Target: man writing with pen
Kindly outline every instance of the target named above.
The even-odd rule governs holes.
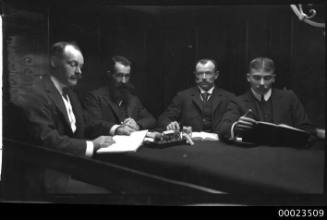
[[[130,81],[132,63],[127,58],[120,56],[113,56],[109,68],[107,72],[108,82],[107,86],[102,87],[87,94],[83,103],[87,113],[89,128],[86,132],[92,137],[100,134],[121,135],[130,135],[131,132],[143,129],[147,129],[155,127],[156,121],[154,117],[150,114],[142,104],[138,97],[133,94],[134,87]]]
[[[218,131],[223,139],[233,140],[237,137],[241,137],[252,130],[256,121],[261,121],[279,124],[285,124],[308,131],[310,134],[314,133],[314,129],[308,117],[302,104],[293,91],[289,90],[281,90],[276,88],[272,88],[272,86],[275,81],[275,66],[272,59],[265,57],[257,57],[250,62],[249,67],[249,71],[246,76],[251,88],[244,94],[232,100],[228,107],[228,111],[225,113],[221,123],[219,126]]]
[[[190,88],[180,92],[175,96],[167,108],[160,116],[158,120],[158,124],[160,128],[168,130],[181,130],[180,125],[191,127],[193,131],[198,131],[215,132],[225,111],[227,110],[227,106],[229,102],[234,95],[232,93],[228,92],[223,89],[216,86],[215,83],[219,76],[219,72],[215,60],[211,59],[201,59],[196,62],[195,67],[194,75],[196,86]]]

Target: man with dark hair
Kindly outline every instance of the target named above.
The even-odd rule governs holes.
[[[261,121],[269,122],[277,124],[285,124],[308,131],[311,133],[315,130],[310,122],[302,104],[293,91],[287,90],[282,90],[271,87],[275,81],[275,66],[272,59],[265,57],[259,57],[252,60],[249,65],[249,73],[247,73],[247,80],[250,84],[250,90],[244,94],[231,101],[221,123],[219,127],[219,131],[224,139],[234,139],[238,136],[241,136],[253,128],[256,120]]]
[[[107,73],[108,81],[108,85],[95,90],[87,94],[84,101],[84,105],[88,115],[90,128],[88,129],[88,133],[91,137],[99,135],[130,135],[131,132],[143,129],[149,129],[155,127],[156,121],[154,117],[150,114],[142,104],[138,97],[133,94],[134,87],[130,82],[132,63],[126,58],[122,56],[114,56],[111,60],[110,69]]]
[[[159,127],[168,130],[180,130],[180,124],[187,126],[191,126],[193,131],[200,131],[215,132],[217,127],[220,122],[230,100],[234,96],[233,94],[215,86],[215,80],[217,80],[219,76],[216,63],[213,59],[201,59],[196,62],[194,75],[197,86],[188,89],[180,92],[175,96],[168,107],[160,116],[158,120]]]
[[[52,47],[50,53],[50,74],[46,74],[40,79],[35,82],[32,87],[31,92],[27,94],[26,100],[23,106],[27,121],[28,132],[30,133],[31,139],[35,144],[63,152],[81,156],[91,157],[97,149],[111,145],[113,142],[112,137],[106,136],[102,136],[92,140],[86,140],[84,135],[85,125],[83,110],[77,96],[72,89],[78,82],[82,75],[82,67],[84,63],[84,59],[81,51],[75,43],[65,42],[57,42]],[[70,176],[54,170],[40,168],[36,168],[31,171],[29,178],[33,180],[30,184],[34,185],[35,194],[30,196],[39,195],[46,193],[89,193],[106,192],[105,189],[98,187],[72,179]],[[36,180],[41,181],[36,184]]]

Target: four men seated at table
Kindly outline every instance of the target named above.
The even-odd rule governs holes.
[[[90,92],[85,97],[81,105],[70,88],[76,85],[78,80],[81,76],[81,71],[84,61],[80,50],[76,44],[64,42],[59,42],[53,45],[51,53],[51,74],[44,77],[34,91],[40,91],[40,95],[32,93],[30,95],[33,104],[28,106],[27,110],[33,130],[32,135],[38,137],[42,144],[50,144],[67,151],[79,152],[84,145],[80,140],[70,139],[69,136],[75,137],[83,137],[84,133],[88,138],[94,138],[103,135],[107,136],[120,135],[129,135],[134,131],[145,129],[181,130],[183,125],[189,127],[194,131],[204,131],[216,133],[224,139],[231,139],[254,126],[256,120],[275,123],[281,123],[305,130],[313,134],[315,131],[300,101],[294,92],[272,88],[276,76],[274,62],[270,58],[260,57],[251,60],[247,79],[251,87],[249,91],[239,97],[215,85],[220,73],[214,59],[201,59],[196,62],[194,73],[196,86],[190,88],[177,93],[167,108],[158,118],[158,123],[148,110],[143,106],[140,100],[134,93],[134,87],[130,80],[132,72],[132,62],[125,57],[121,56],[112,56],[107,73],[107,85]],[[85,142],[86,155],[92,155],[95,149],[101,147],[102,141],[110,144],[112,140],[108,137],[103,137],[92,142]],[[39,108],[43,103],[51,103],[58,108],[56,109],[50,105],[43,108]],[[56,118],[61,115],[65,119],[62,126]],[[64,125],[70,125],[70,129],[64,128]],[[244,115],[250,110],[252,115]],[[61,133],[68,136],[60,137]],[[76,148],[70,146],[77,144]]]
[[[159,117],[157,125],[155,119],[143,105],[138,97],[133,92],[134,86],[130,83],[132,64],[127,58],[120,56],[112,57],[109,71],[107,72],[108,82],[106,86],[90,92],[86,95],[83,103],[85,110],[73,90],[81,77],[84,60],[81,50],[75,43],[58,42],[51,47],[50,74],[46,74],[34,84],[30,92],[26,94],[26,99],[23,106],[28,123],[27,128],[32,139],[35,144],[80,156],[91,157],[99,148],[109,146],[114,142],[111,136],[116,135],[129,135],[134,131],[145,129],[163,128],[169,130],[180,130],[182,126],[189,126],[194,131],[204,131],[218,133],[221,137],[231,139],[245,131],[252,128],[255,120],[277,123],[284,123],[313,133],[314,129],[300,101],[292,91],[287,91],[271,88],[276,78],[274,63],[270,58],[260,57],[251,60],[247,79],[251,87],[249,91],[238,97],[229,92],[217,87],[215,83],[219,76],[219,72],[215,61],[211,59],[202,59],[196,62],[194,75],[196,86],[177,93],[168,107]],[[29,183],[37,190],[36,194],[42,191],[60,193],[68,193],[76,191],[94,193],[107,191],[105,189],[75,180],[69,176],[53,170],[37,168],[33,167],[29,178],[34,179],[34,183]],[[251,116],[244,115],[250,108],[252,112]]]

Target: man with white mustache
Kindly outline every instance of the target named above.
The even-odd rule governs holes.
[[[201,59],[196,62],[194,75],[195,77],[196,86],[180,92],[175,96],[166,110],[159,116],[158,123],[159,127],[168,130],[180,130],[182,126],[192,127],[192,131],[200,131],[215,132],[222,117],[227,108],[228,103],[234,95],[216,86],[215,83],[219,76],[216,63],[213,59]]]
[[[222,122],[219,127],[219,132],[223,138],[229,139],[233,139],[237,136],[241,136],[253,128],[256,120],[261,121],[269,122],[277,124],[285,124],[308,131],[308,132],[313,133],[314,129],[300,101],[293,91],[289,90],[281,90],[272,87],[276,77],[274,61],[272,59],[265,57],[257,57],[250,62],[249,69],[249,73],[247,73],[247,80],[250,85],[250,90],[244,94],[238,97],[229,104],[228,109],[223,118]]]

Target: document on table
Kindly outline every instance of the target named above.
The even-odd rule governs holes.
[[[214,133],[204,132],[192,132],[192,140],[196,140],[211,141],[218,141],[218,139],[219,141],[218,134]]]
[[[96,152],[100,154],[105,153],[112,153],[131,152],[135,152],[141,146],[146,135],[148,131],[149,130],[140,130],[142,131],[138,131],[132,132],[130,136],[122,135],[117,135],[113,136],[113,141],[114,139],[115,143],[105,148],[101,148]]]

